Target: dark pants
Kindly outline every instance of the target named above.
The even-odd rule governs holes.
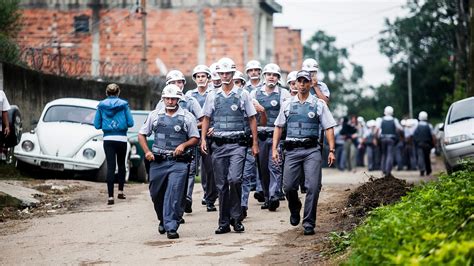
[[[428,144],[424,143],[419,143],[421,144],[417,144],[418,163],[418,167],[420,171],[424,174],[425,170],[427,175],[431,174],[432,170],[431,168],[430,153],[432,147]]]
[[[127,146],[127,142],[104,140],[103,145],[106,157],[107,167],[107,180],[108,196],[113,197],[116,164],[118,164],[118,175],[119,191],[123,191],[126,171],[125,166],[125,162]]]

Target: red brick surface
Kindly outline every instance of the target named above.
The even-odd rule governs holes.
[[[195,9],[157,9],[149,8],[147,18],[147,52],[148,71],[149,75],[159,75],[160,72],[155,62],[157,58],[161,59],[165,64],[168,70],[178,69],[189,75],[193,67],[198,64],[198,50],[199,42],[198,15]],[[232,58],[241,71],[244,67],[244,46],[247,45],[247,60],[253,59],[255,55],[253,41],[254,22],[252,9],[244,7],[223,8],[207,8],[203,10],[205,36],[206,64],[209,65],[224,56]],[[92,33],[75,33],[73,28],[74,16],[85,15],[91,16],[91,9],[62,11],[50,9],[23,9],[23,27],[18,36],[18,41],[21,47],[29,47],[42,48],[52,53],[58,53],[58,48],[52,48],[52,41],[59,39],[61,43],[73,43],[74,47],[61,47],[61,54],[67,54],[76,55],[87,60],[91,60],[92,48]],[[131,12],[126,9],[102,9],[100,15],[100,60],[118,63],[140,64],[142,52],[142,27],[141,14]],[[295,63],[299,69],[301,64],[302,50],[300,31],[279,27],[275,31],[275,59],[285,72],[293,70]],[[246,45],[243,37],[246,30],[247,36]]]
[[[301,31],[299,30],[290,29],[287,27],[275,27],[274,32],[275,62],[279,65],[282,70],[288,73],[294,70],[300,70],[302,65],[303,49],[301,42]]]

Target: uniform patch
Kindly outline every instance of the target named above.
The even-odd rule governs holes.
[[[315,113],[313,112],[309,112],[308,115],[309,118],[314,118],[315,117]]]
[[[234,105],[230,105],[232,106],[230,107],[232,111],[236,111],[238,108],[239,107],[235,104],[232,104]]]
[[[175,125],[174,128],[175,131],[178,132],[182,129],[181,128],[179,125]]]
[[[272,100],[270,103],[272,107],[273,105],[273,107],[277,106],[278,102],[276,100]]]

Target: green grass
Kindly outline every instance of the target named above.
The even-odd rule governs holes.
[[[378,265],[382,264],[389,265],[397,264],[408,265],[473,265],[474,261],[474,168],[471,164],[466,170],[458,171],[450,175],[442,174],[438,182],[431,182],[417,187],[397,204],[378,208],[371,213],[363,225],[356,229],[351,240],[351,252],[346,263],[350,265]]]
[[[31,177],[25,174],[20,173],[15,167],[14,164],[6,164],[2,162],[0,164],[0,180],[24,180],[31,179]]]

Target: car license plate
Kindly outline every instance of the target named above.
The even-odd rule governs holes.
[[[51,170],[59,171],[63,171],[64,169],[64,164],[58,163],[45,162],[41,162],[40,164],[41,168]]]

